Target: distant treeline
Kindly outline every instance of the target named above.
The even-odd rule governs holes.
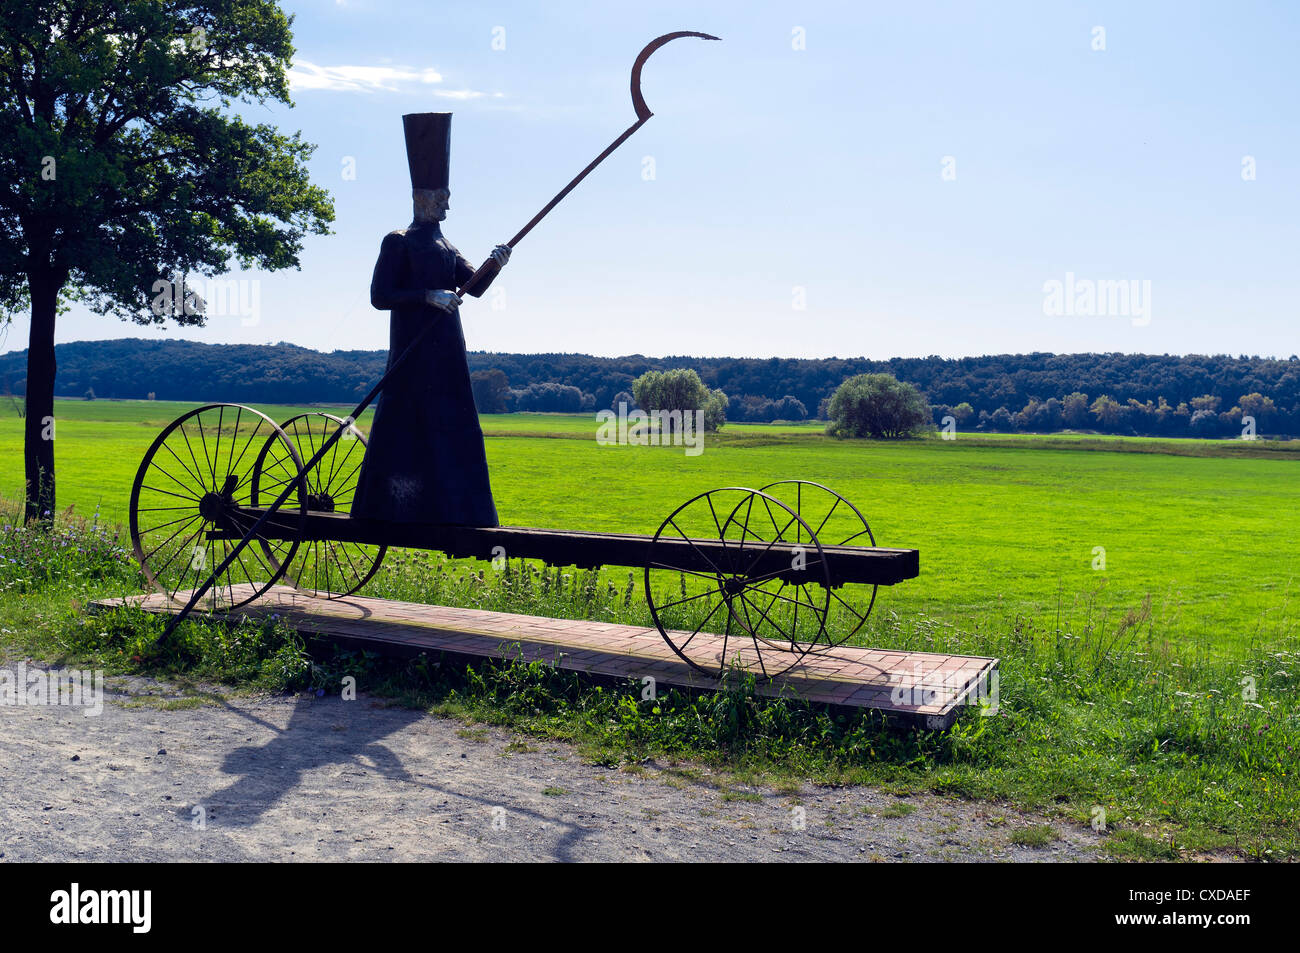
[[[1027,354],[945,359],[937,357],[872,360],[864,358],[770,359],[624,356],[610,359],[579,354],[503,354],[471,352],[470,362],[485,413],[514,409],[586,411],[613,406],[631,392],[633,379],[648,370],[694,367],[709,388],[719,388],[729,396],[727,419],[760,421],[824,416],[826,399],[845,378],[860,373],[887,373],[916,386],[933,406],[936,425],[952,415],[961,429],[1014,430],[1096,429],[1106,432],[1176,435],[1236,435],[1242,431],[1241,416],[1250,413],[1260,434],[1300,434],[1300,360],[1221,355]],[[66,397],[131,398],[262,403],[348,403],[360,398],[383,372],[386,351],[319,352],[292,345],[213,345],[190,342],[121,339],[58,345],[57,394]],[[23,395],[26,352],[0,355],[0,393]]]

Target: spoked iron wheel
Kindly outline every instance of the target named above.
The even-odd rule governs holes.
[[[645,587],[652,618],[663,637],[680,657],[707,676],[721,678],[738,668],[767,680],[790,670],[823,637],[830,601],[829,571],[822,549],[811,527],[788,505],[762,492],[744,488],[725,488],[707,492],[685,503],[664,521],[651,542],[645,570]],[[789,567],[798,562],[800,586],[788,581],[784,556],[780,572],[772,570],[774,553],[789,553]]]
[[[339,427],[347,427],[346,432],[305,476],[309,512],[350,513],[367,444],[365,437],[355,425],[329,413],[314,412],[292,417],[280,426],[304,461],[310,461]],[[300,590],[325,598],[340,598],[356,593],[376,573],[388,547],[324,539],[305,538],[287,570],[286,580]],[[252,498],[269,502],[282,492],[286,483],[286,476],[272,467],[263,473],[263,457],[259,453],[252,483]],[[264,452],[274,455],[274,441],[268,440]],[[274,553],[266,552],[268,560],[277,558]]]
[[[819,483],[799,480],[786,480],[763,486],[761,491],[784,501],[810,526],[824,546],[875,546],[874,537],[865,517],[854,505],[834,491]],[[832,647],[842,644],[858,633],[865,624],[875,602],[878,586],[872,584],[868,595],[866,586],[853,586],[832,589],[832,611],[827,626],[825,646]]]
[[[275,422],[252,408],[231,404],[211,404],[196,409],[175,420],[154,441],[138,468],[130,499],[130,530],[135,555],[149,584],[175,602],[182,603],[223,563],[256,520],[247,514],[255,459],[265,450],[264,467],[286,475],[284,486],[294,481],[302,465],[295,449]],[[210,612],[228,611],[250,603],[277,582],[296,549],[306,510],[306,493],[300,483],[262,535],[245,546],[195,607]]]

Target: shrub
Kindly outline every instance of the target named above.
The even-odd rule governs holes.
[[[927,425],[930,415],[928,404],[913,385],[901,382],[888,374],[861,374],[847,379],[836,389],[829,406],[830,421],[826,433],[836,437],[870,437],[880,439],[894,439],[912,435]]]

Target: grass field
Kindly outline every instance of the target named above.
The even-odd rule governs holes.
[[[966,437],[893,443],[829,440],[816,425],[729,425],[694,458],[673,447],[598,446],[592,417],[521,414],[483,417],[494,491],[503,524],[653,533],[667,515],[692,495],[720,486],[756,486],[791,478],[814,480],[835,489],[865,512],[879,545],[920,549],[922,576],[882,593],[880,611],[962,623],[992,612],[1041,618],[1086,611],[1093,617],[1136,610],[1150,597],[1150,625],[1160,638],[1220,652],[1293,632],[1292,601],[1300,568],[1297,501],[1300,452],[1257,449],[1264,457],[1237,459],[1241,442],[1120,440],[1073,437]],[[59,504],[85,514],[99,507],[102,520],[124,521],[133,471],[158,430],[193,405],[164,402],[60,401],[56,438]],[[0,495],[20,497],[22,431],[17,416],[0,418]],[[272,419],[283,420],[306,408],[265,407]]]
[[[1103,810],[1116,854],[1169,860],[1211,850],[1259,859],[1300,858],[1300,786],[1295,765],[1300,741],[1300,645],[1295,608],[1300,450],[1293,444],[1099,438],[1091,435],[975,436],[890,443],[830,440],[813,424],[729,425],[695,457],[673,447],[599,446],[590,416],[506,415],[482,418],[496,499],[504,524],[652,533],[681,502],[711,488],[802,478],[830,485],[866,512],[879,544],[920,549],[921,577],[882,591],[871,623],[857,639],[878,646],[996,656],[1003,660],[999,717],[970,714],[948,732],[890,733],[871,720],[731,695],[640,703],[636,688],[612,692],[573,683],[535,666],[455,675],[445,669],[381,668],[375,660],[310,661],[290,634],[192,624],[173,652],[160,658],[151,649],[157,623],[134,615],[89,620],[77,608],[85,598],[129,592],[140,583],[131,560],[104,535],[80,530],[53,536],[7,527],[0,535],[0,644],[130,671],[175,672],[270,689],[331,688],[342,670],[438,711],[577,742],[612,765],[662,755],[712,761],[729,770],[1002,799],[1086,823]],[[596,575],[511,565],[504,573],[424,554],[392,553],[368,591],[374,595],[494,609],[649,624],[636,575],[621,567]],[[58,406],[59,505],[110,523],[123,520],[134,469],[157,432],[192,404],[66,401]],[[20,497],[22,422],[11,414],[0,418],[0,496]],[[272,407],[265,412],[281,421],[302,408]]]

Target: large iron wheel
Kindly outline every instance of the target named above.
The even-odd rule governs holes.
[[[645,571],[646,598],[656,627],[678,656],[706,676],[725,679],[731,671],[743,670],[764,679],[771,679],[795,667],[824,634],[830,602],[829,568],[815,533],[801,516],[780,500],[752,489],[731,487],[710,491],[685,502],[664,521],[650,544]],[[756,573],[756,565],[777,544],[794,546],[808,581],[798,587],[773,572]],[[706,551],[699,544],[712,540]]]
[[[365,436],[354,423],[324,412],[309,412],[289,419],[280,426],[305,462],[312,459],[334,432],[342,427],[346,431],[305,475],[308,512],[350,513],[367,444]],[[374,576],[388,547],[325,539],[308,538],[303,540],[287,570],[286,580],[300,590],[325,598],[341,598],[357,592]],[[279,495],[286,484],[284,474],[271,467],[264,472],[263,454],[274,454],[274,440],[270,439],[257,459],[252,482],[252,498],[269,501]],[[268,560],[278,559],[273,552],[265,552]]]
[[[234,404],[208,404],[184,414],[161,432],[145,454],[134,480],[130,501],[130,531],[134,552],[149,585],[181,605],[228,557],[256,520],[248,514],[255,459],[263,449],[262,468],[283,474],[285,487],[297,478],[302,466],[296,450],[275,422],[254,409]],[[263,535],[244,546],[195,608],[219,613],[247,605],[277,582],[296,551],[306,509],[306,491],[300,481]]]
[[[822,484],[800,480],[785,480],[762,486],[761,491],[784,501],[810,525],[823,544],[829,546],[875,546],[875,538],[864,515],[848,500]],[[844,599],[844,586],[830,591],[835,602],[826,632],[826,646],[833,647],[845,643],[862,629],[873,608],[879,586],[871,585],[868,597],[865,584],[860,591],[856,586],[847,591],[849,599]]]

